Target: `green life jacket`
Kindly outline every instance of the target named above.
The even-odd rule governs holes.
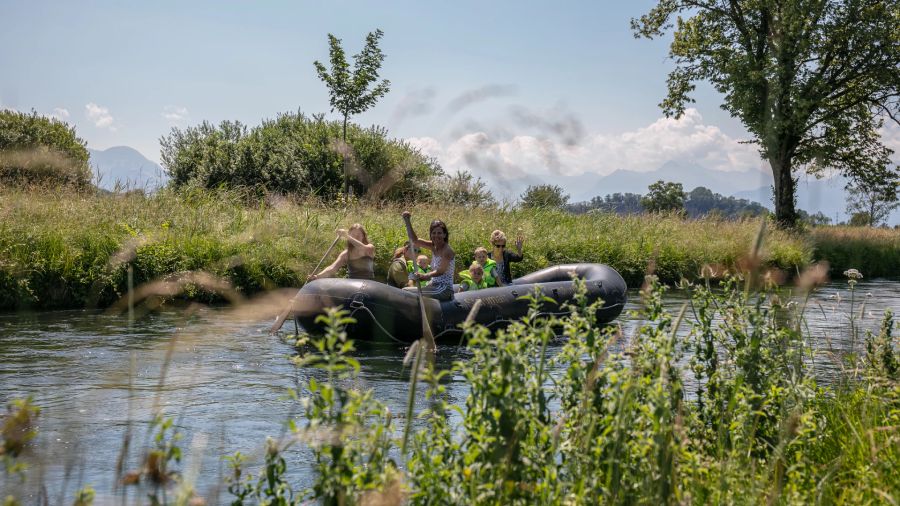
[[[498,286],[497,281],[491,274],[496,267],[496,262],[492,259],[488,258],[483,266],[484,272],[483,279],[487,287],[494,287]]]
[[[472,279],[471,274],[468,270],[464,270],[459,273],[460,281],[461,286],[465,287],[465,291],[483,289],[488,287],[486,282],[485,277],[483,277],[481,283],[477,283]]]
[[[411,260],[407,260],[407,273],[413,273],[414,265],[417,270],[419,274],[424,274],[430,271],[430,268],[426,268],[424,269],[415,264]],[[425,287],[428,283],[428,281],[420,281],[420,287]]]

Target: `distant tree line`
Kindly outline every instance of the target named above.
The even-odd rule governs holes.
[[[757,216],[768,213],[767,209],[756,202],[718,194],[705,187],[698,187],[689,192],[683,192],[681,183],[659,181],[649,185],[647,195],[631,193],[616,193],[595,197],[588,201],[569,204],[565,208],[576,215],[596,210],[624,215],[648,212],[680,212],[688,217],[695,218],[711,214],[715,214],[728,218],[737,218],[749,216]]]

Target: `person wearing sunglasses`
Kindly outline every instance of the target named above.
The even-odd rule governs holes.
[[[507,249],[507,238],[504,232],[500,230],[495,230],[491,233],[490,242],[493,247],[488,256],[496,262],[496,270],[499,275],[497,282],[497,286],[505,286],[511,283],[512,279],[510,267],[510,263],[515,262],[519,262],[523,260],[523,252],[524,236],[520,230],[516,240],[516,252],[514,253]]]

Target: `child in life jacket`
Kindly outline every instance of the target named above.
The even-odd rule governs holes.
[[[487,288],[484,268],[476,261],[471,264],[471,265],[467,271],[461,271],[459,274],[461,280],[460,285],[460,291],[469,291]]]
[[[416,266],[418,273],[423,274],[427,273],[431,271],[430,264],[430,258],[426,255],[418,255],[416,262]],[[423,287],[427,285],[427,281],[423,281],[419,284]],[[413,272],[412,262],[410,262],[409,272]]]
[[[498,286],[497,280],[499,277],[496,261],[488,257],[488,252],[486,248],[482,247],[477,247],[474,252],[474,260],[483,267],[484,275],[484,279],[487,287],[493,287]]]

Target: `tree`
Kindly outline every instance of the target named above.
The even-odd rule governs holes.
[[[570,196],[562,192],[564,191],[560,186],[544,184],[545,185],[529,185],[525,192],[520,197],[523,209],[524,208],[561,209],[566,206]]]
[[[330,74],[322,63],[315,61],[314,65],[320,78],[329,88],[331,111],[339,111],[343,116],[343,145],[347,146],[347,125],[349,116],[363,112],[372,106],[390,90],[390,80],[383,80],[370,89],[370,85],[378,80],[380,68],[385,56],[377,45],[384,33],[380,29],[367,34],[365,47],[354,57],[354,66],[351,73],[340,39],[328,33],[331,70]],[[344,194],[348,193],[349,185],[345,153],[344,176]]]
[[[496,205],[496,201],[485,183],[480,177],[476,177],[467,171],[458,170],[454,175],[435,178],[434,191],[440,201],[450,204],[473,207],[484,207]]]
[[[677,17],[670,55],[677,67],[668,75],[668,94],[660,105],[667,116],[681,117],[697,81],[708,81],[725,97],[722,107],[740,119],[758,143],[761,156],[769,162],[774,178],[776,219],[781,227],[794,226],[797,216],[795,205],[796,171],[817,174],[829,167],[848,175],[867,172],[885,164],[891,151],[882,144],[878,131],[886,117],[900,124],[900,7],[898,0],[661,0],[649,13],[631,22],[635,37],[657,38],[673,27],[672,18]]]
[[[26,113],[9,110],[0,110],[0,184],[65,186],[78,189],[87,189],[90,185],[92,174],[88,163],[89,157],[85,141],[77,137],[74,128],[59,120],[38,115],[35,111]]]
[[[885,166],[881,170],[862,173],[853,178],[847,186],[848,194],[848,202],[847,211],[858,221],[863,221],[863,225],[876,226],[883,222],[900,204],[898,197],[898,184],[900,184],[900,172],[894,167]]]
[[[642,198],[641,203],[645,210],[649,212],[675,212],[684,211],[685,194],[681,183],[665,182],[661,180],[648,186],[648,194]]]

